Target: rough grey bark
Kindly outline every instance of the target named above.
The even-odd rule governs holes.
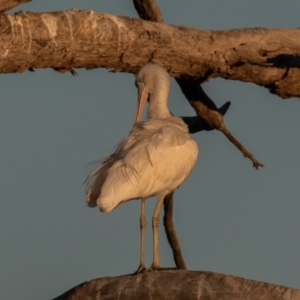
[[[284,98],[300,96],[300,87],[299,83],[300,73],[300,29],[268,29],[260,28],[217,31],[202,30],[193,28],[154,23],[126,17],[121,17],[84,10],[73,10],[49,13],[21,13],[0,16],[0,37],[2,46],[0,50],[0,73],[15,72],[22,72],[28,69],[52,67],[62,72],[76,68],[83,68],[91,69],[99,67],[109,68],[126,72],[136,73],[138,69],[150,61],[164,66],[173,77],[185,76],[189,78],[198,78],[200,82],[216,77],[252,82],[267,88],[272,92]]]
[[[11,9],[23,3],[31,2],[31,0],[0,0],[0,13],[2,13]]]
[[[157,271],[139,274],[140,275],[127,275],[115,277],[104,277],[85,282],[73,288],[69,291],[58,297],[52,300],[92,300],[96,299],[101,300],[115,300],[119,299],[126,300],[145,300],[149,299],[162,300],[243,300],[300,300],[300,290],[272,284],[250,280],[230,275],[208,272],[179,270],[175,271]]]

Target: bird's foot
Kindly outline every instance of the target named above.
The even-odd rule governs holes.
[[[135,275],[142,273],[146,271],[146,269],[145,265],[139,265],[138,269],[132,274]]]
[[[155,271],[162,270],[179,270],[178,268],[174,267],[165,267],[157,266],[153,264],[147,268],[143,265],[140,265],[137,270],[137,271],[134,272],[133,275],[137,275],[142,273]]]
[[[160,267],[162,266],[152,264],[150,267],[146,268],[144,272],[154,271],[163,270],[177,270],[177,268],[175,267]]]

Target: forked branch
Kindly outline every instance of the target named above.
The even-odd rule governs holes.
[[[200,84],[194,81],[183,78],[180,78],[176,80],[180,87],[184,95],[196,112],[198,116],[202,118],[206,124],[208,128],[212,129],[216,129],[220,131],[241,151],[244,156],[252,161],[253,165],[256,169],[263,166],[255,157],[255,156],[246,149],[230,132],[227,128],[224,121],[224,116],[230,104],[230,102],[225,103],[222,107],[218,109],[212,99],[209,98],[200,85]]]
[[[257,170],[259,166],[263,166],[230,132],[226,127],[223,117],[231,103],[225,103],[219,110],[213,100],[206,94],[198,82],[187,78],[175,78],[180,87],[184,95],[196,112],[197,116],[204,120],[205,125],[201,124],[199,130],[209,130],[216,129],[220,131],[242,152],[244,156],[250,159]],[[136,9],[140,17],[155,22],[163,22],[163,19],[155,0],[133,0]],[[189,122],[193,124],[200,124],[195,121],[196,119],[183,117],[191,129]]]

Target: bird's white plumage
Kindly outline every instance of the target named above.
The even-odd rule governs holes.
[[[152,64],[148,64],[140,70],[136,77],[136,84],[138,88],[138,105],[134,127],[127,137],[122,140],[114,154],[102,160],[102,164],[89,175],[86,193],[86,201],[90,207],[99,206],[101,211],[109,212],[123,202],[133,199],[142,199],[140,223],[141,233],[141,248],[140,263],[137,273],[145,271],[144,250],[146,221],[145,216],[145,199],[152,196],[157,195],[158,201],[152,218],[153,234],[153,262],[151,269],[159,269],[158,231],[160,210],[165,196],[171,193],[182,184],[189,175],[197,159],[198,151],[196,142],[191,139],[186,125],[181,118],[173,117],[169,111],[167,105],[170,81],[169,74],[161,67]],[[139,122],[146,100],[148,100],[147,121]]]
[[[108,212],[112,210],[122,202],[132,199],[141,198],[147,198],[159,194],[167,194],[175,190],[189,175],[197,159],[198,150],[196,142],[192,139],[188,133],[188,128],[181,118],[173,117],[162,119],[149,119],[144,122],[137,123],[133,128],[128,137],[122,140],[114,154],[104,159],[102,166],[92,172],[90,176],[90,181],[87,188],[87,202],[89,206],[94,206],[98,205],[102,211]]]

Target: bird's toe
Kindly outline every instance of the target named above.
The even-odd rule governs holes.
[[[140,265],[137,270],[132,274],[136,275],[142,273],[146,271],[146,267],[144,265]]]

